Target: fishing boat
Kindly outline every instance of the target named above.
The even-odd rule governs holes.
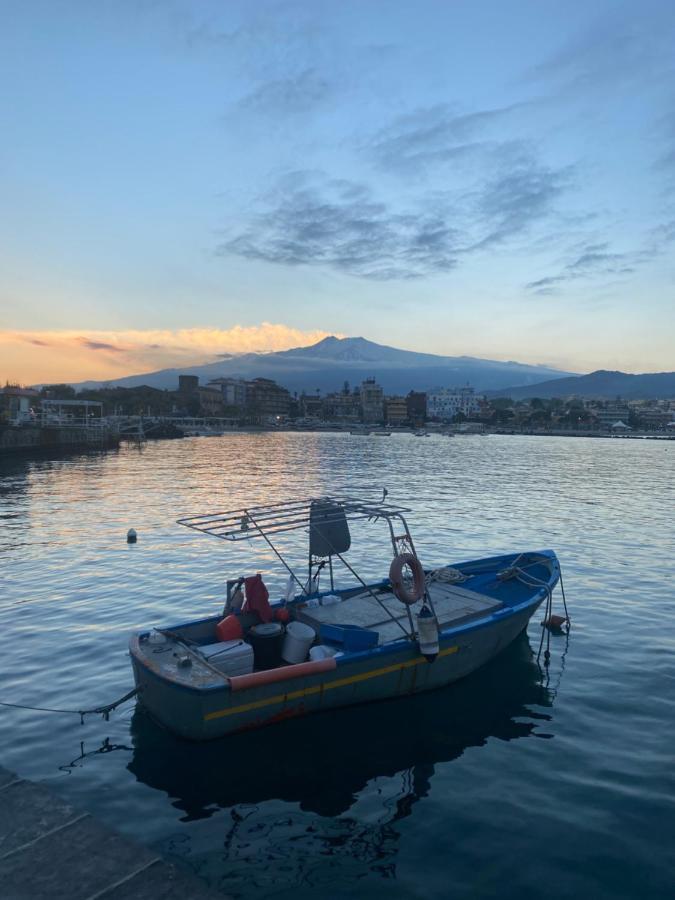
[[[322,496],[178,519],[181,525],[230,542],[258,539],[267,545],[287,579],[285,597],[272,603],[260,573],[229,579],[223,610],[207,617],[136,633],[130,638],[130,653],[140,704],[163,726],[186,739],[206,740],[324,710],[415,694],[447,685],[474,672],[511,643],[543,602],[550,618],[553,590],[560,578],[560,566],[553,550],[524,551],[425,569],[419,559],[406,518],[409,509],[384,501],[374,502],[346,496]],[[394,553],[386,578],[366,582],[348,559],[354,523],[385,526]],[[279,541],[291,535],[308,537],[305,572],[293,567]],[[345,571],[350,580],[340,587],[335,579]]]

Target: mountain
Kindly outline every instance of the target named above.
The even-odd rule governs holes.
[[[435,386],[455,386],[469,383],[478,390],[498,390],[508,385],[527,385],[551,378],[562,378],[570,374],[547,367],[466,357],[449,357],[397,349],[372,342],[361,337],[347,338],[327,337],[315,345],[262,354],[224,355],[221,360],[208,364],[169,369],[102,382],[90,381],[73,385],[77,388],[132,387],[147,385],[160,388],[177,389],[179,374],[198,375],[202,384],[220,376],[259,377],[270,378],[292,391],[339,390],[347,379],[354,386],[367,377],[375,377],[388,394],[402,394],[412,390],[426,390]]]
[[[537,397],[542,399],[561,398],[573,395],[591,399],[615,399],[619,397],[626,399],[666,399],[675,397],[675,372],[635,374],[629,374],[618,371],[599,370],[586,375],[547,380],[541,383],[515,386],[497,391],[489,391],[490,396],[504,396],[515,400]]]

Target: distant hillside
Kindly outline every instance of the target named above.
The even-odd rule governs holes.
[[[574,395],[591,399],[614,399],[618,397],[625,399],[662,399],[675,398],[675,372],[635,374],[629,374],[617,371],[599,370],[586,375],[549,380],[536,384],[520,385],[496,391],[491,391],[489,396],[498,396],[509,397],[515,400],[537,397],[542,399],[561,398]]]
[[[135,387],[141,385],[171,389],[177,389],[179,374],[199,375],[202,385],[219,376],[260,377],[271,378],[292,391],[339,390],[346,379],[354,386],[367,377],[375,377],[387,393],[402,394],[412,389],[425,390],[435,386],[456,386],[469,383],[478,390],[497,390],[509,385],[525,385],[570,374],[547,367],[466,357],[448,357],[402,350],[378,344],[360,337],[340,339],[329,337],[312,346],[264,354],[224,355],[221,361],[208,364],[169,369],[102,382],[90,381],[73,386],[87,389],[105,386]]]

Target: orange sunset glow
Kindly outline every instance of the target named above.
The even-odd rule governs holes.
[[[314,343],[330,334],[321,330],[302,330],[275,323],[264,322],[254,326],[234,326],[230,329],[206,328],[107,331],[89,330],[0,331],[0,364],[3,379],[24,384],[112,379],[168,367],[195,365],[215,361],[219,355],[282,350]]]

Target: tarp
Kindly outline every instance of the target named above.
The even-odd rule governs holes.
[[[243,612],[255,612],[263,623],[267,623],[271,621],[273,617],[273,613],[268,601],[269,594],[260,574],[245,578],[245,589],[246,597]]]

